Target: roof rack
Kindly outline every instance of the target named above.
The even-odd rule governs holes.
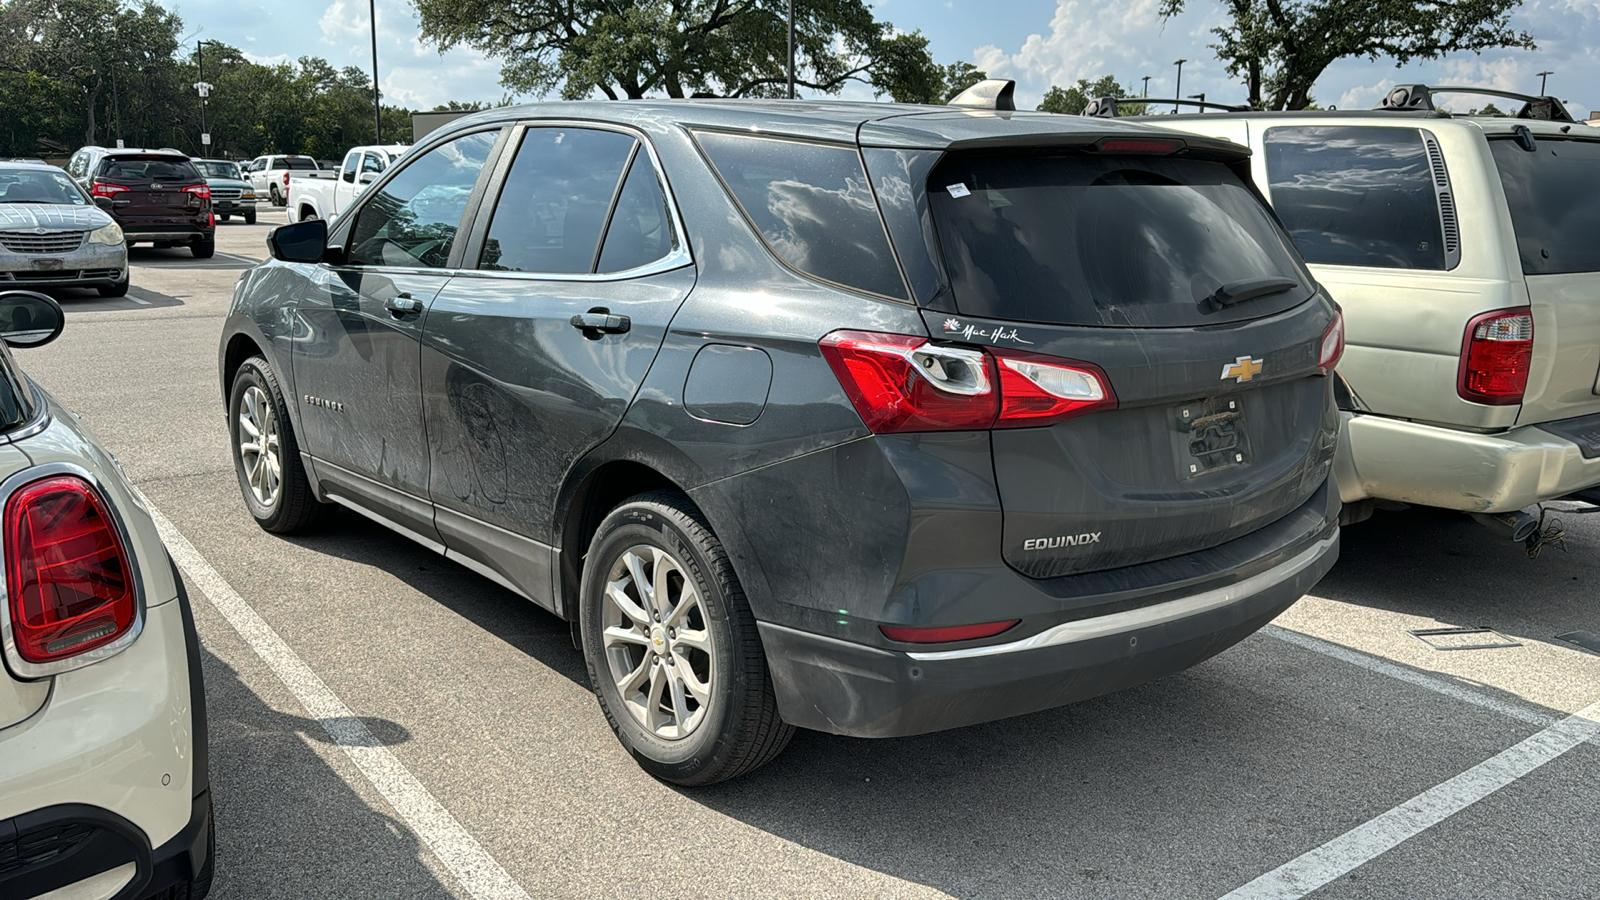
[[[1396,85],[1385,97],[1375,109],[1436,111],[1432,95],[1438,93],[1462,93],[1491,96],[1521,101],[1525,104],[1516,114],[1514,118],[1567,122],[1576,122],[1559,99],[1552,96],[1536,96],[1484,88],[1459,86],[1432,86],[1420,84]]]
[[[1218,109],[1231,112],[1250,112],[1251,107],[1243,105],[1234,105],[1187,99],[1152,98],[1144,97],[1114,97],[1106,96],[1090,101],[1081,114],[1085,116],[1111,118],[1118,117],[1118,104],[1178,105],[1193,106],[1203,109]]]
[[[948,105],[960,107],[1012,111],[1016,109],[1014,98],[1015,81],[1006,79],[988,79],[977,83],[966,89],[949,101]]]

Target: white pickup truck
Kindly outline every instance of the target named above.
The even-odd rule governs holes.
[[[274,206],[283,206],[288,174],[291,170],[315,172],[319,169],[314,158],[307,156],[273,154],[258,157],[242,166],[243,173],[254,189],[258,197],[267,196]]]
[[[403,145],[359,146],[349,150],[337,171],[295,171],[290,174],[287,187],[287,219],[291,223],[312,219],[333,219],[408,148]]]

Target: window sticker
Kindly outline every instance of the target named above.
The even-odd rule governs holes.
[[[947,189],[950,195],[955,198],[963,198],[969,196],[971,192],[965,184],[959,183],[947,186]]]

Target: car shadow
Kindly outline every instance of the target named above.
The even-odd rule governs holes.
[[[126,297],[104,298],[92,289],[60,289],[51,291],[51,295],[61,304],[66,312],[95,312],[166,308],[184,306],[184,302],[177,298],[140,287],[136,285],[130,285]]]

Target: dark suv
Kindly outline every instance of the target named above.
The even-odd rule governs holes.
[[[91,194],[96,204],[110,213],[124,231],[127,246],[146,242],[158,247],[189,246],[195,258],[211,258],[215,251],[215,221],[211,203],[211,191],[205,178],[186,156],[174,151],[85,147],[70,159],[66,170]]]
[[[1036,711],[1145,682],[1222,652],[1290,606],[1336,559],[1338,499],[1328,483],[1337,425],[1329,375],[1342,347],[1342,322],[1249,180],[1246,149],[1228,142],[1115,122],[984,109],[819,102],[697,101],[531,105],[467,116],[410,151],[338,219],[280,227],[269,241],[274,258],[244,274],[223,333],[219,361],[240,483],[249,512],[270,532],[300,531],[333,502],[353,508],[574,623],[597,698],[619,738],[650,773],[684,785],[729,779],[773,758],[797,727],[865,737],[909,735]]]

